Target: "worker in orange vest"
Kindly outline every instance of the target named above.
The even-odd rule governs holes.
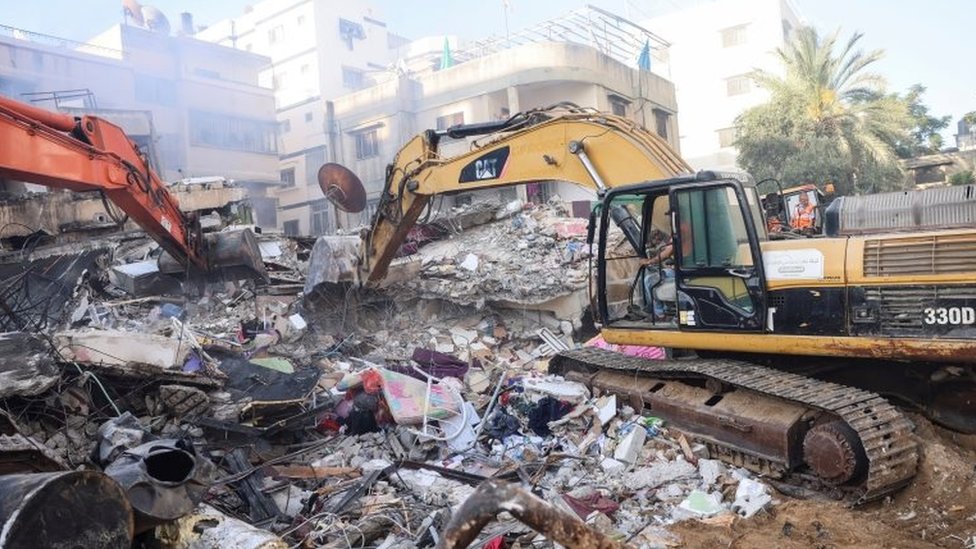
[[[791,219],[791,227],[800,230],[813,228],[815,219],[815,205],[811,202],[807,192],[804,192],[799,195],[799,202],[796,207],[793,215]]]

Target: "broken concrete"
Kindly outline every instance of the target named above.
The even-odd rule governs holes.
[[[60,373],[52,357],[52,350],[47,342],[37,336],[25,333],[15,332],[0,334],[0,398],[15,396],[29,397],[43,393],[59,381]]]
[[[103,330],[97,331],[65,331],[55,334],[54,338],[66,359],[80,363],[125,366],[131,364],[142,364],[164,369],[182,368],[192,348],[191,343],[179,339],[150,334]]]
[[[184,516],[173,522],[160,527],[157,537],[162,546],[168,549],[204,549],[221,548],[254,549],[287,549],[288,545],[277,536],[272,533],[231,517],[208,505],[202,504],[191,514]]]

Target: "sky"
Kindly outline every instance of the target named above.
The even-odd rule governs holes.
[[[916,0],[791,0],[804,21],[825,32],[839,29],[843,38],[855,31],[864,33],[861,44],[865,50],[883,49],[886,55],[873,69],[887,79],[890,91],[904,92],[913,84],[920,83],[928,89],[923,99],[934,115],[952,115],[951,125],[944,133],[949,145],[958,119],[967,112],[976,110],[976,71],[972,68],[976,53],[976,39],[972,38],[972,24],[976,9],[971,0],[935,0],[923,3]],[[368,0],[391,31],[410,38],[451,33],[469,39],[505,35],[506,27],[514,32],[589,3],[637,20],[658,10],[702,1],[696,0]],[[121,0],[0,0],[0,24],[74,40],[82,41],[121,21]],[[253,0],[155,0],[152,4],[166,14],[174,28],[178,26],[179,12],[193,12],[196,25],[203,25],[240,14]],[[651,29],[668,39],[665,29]]]

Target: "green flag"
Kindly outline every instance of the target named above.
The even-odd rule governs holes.
[[[449,42],[447,37],[445,37],[444,42],[442,55],[440,65],[441,70],[454,66],[454,62],[452,54],[450,48]]]

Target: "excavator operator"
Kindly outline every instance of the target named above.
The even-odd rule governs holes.
[[[640,260],[640,265],[646,269],[643,280],[645,295],[648,300],[653,299],[653,311],[656,320],[662,319],[666,312],[662,298],[654,293],[661,285],[674,280],[674,269],[670,266],[673,255],[673,246],[671,236],[668,232],[663,231],[656,227],[652,227],[648,239],[648,254],[646,258]]]
[[[815,216],[815,205],[810,200],[808,192],[802,192],[798,197],[799,201],[795,208],[794,214],[791,219],[791,225],[793,229],[801,230],[814,228]]]

